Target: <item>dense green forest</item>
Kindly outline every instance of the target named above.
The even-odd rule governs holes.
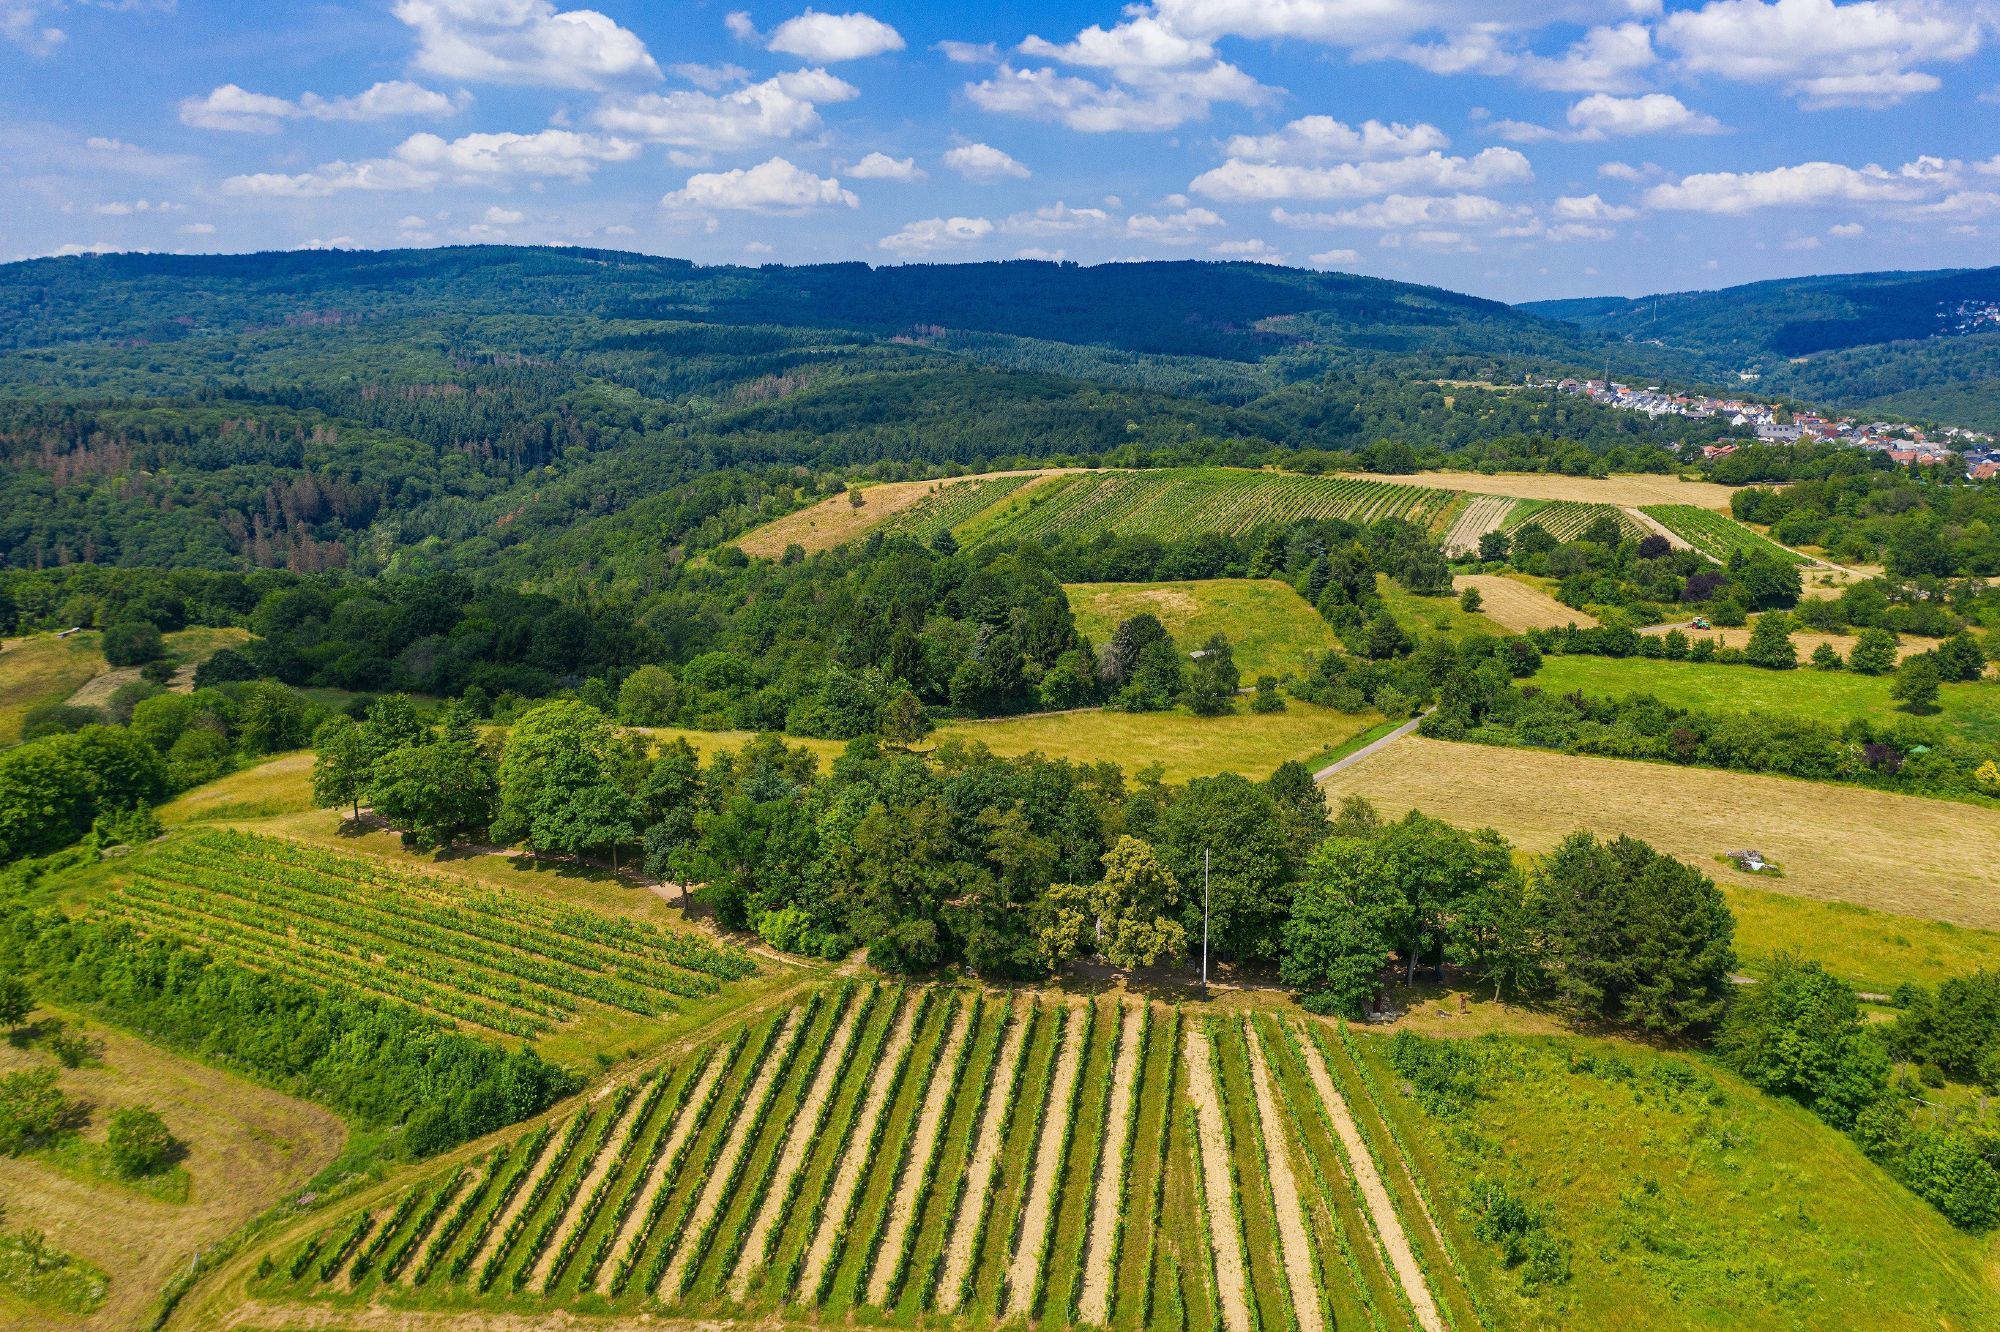
[[[1710,292],[1680,292],[1633,298],[1593,298],[1526,303],[1518,308],[1699,362],[1702,374],[1726,380],[1745,369],[1758,372],[1757,393],[1863,413],[1872,412],[1991,430],[2000,426],[2000,332],[1958,332],[1961,307],[2000,303],[2000,268],[1832,275],[1763,282]]]

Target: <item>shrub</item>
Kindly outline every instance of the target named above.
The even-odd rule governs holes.
[[[158,1173],[170,1165],[181,1146],[152,1107],[142,1105],[123,1108],[113,1113],[108,1126],[107,1147],[113,1168],[125,1178],[138,1178]]]
[[[111,625],[103,632],[102,649],[106,659],[113,667],[137,667],[161,657],[164,652],[164,642],[160,632],[153,624],[142,621],[129,621]]]

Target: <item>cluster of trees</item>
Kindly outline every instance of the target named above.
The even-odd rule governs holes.
[[[1800,464],[1801,475],[1782,488],[1748,487],[1731,496],[1732,513],[1742,521],[1769,525],[1773,538],[1786,544],[1822,548],[1838,562],[1880,564],[1896,579],[1931,580],[1991,576],[2000,572],[2000,488],[1943,475],[1916,476],[1904,469],[1849,464],[1837,456]]]
[[[1651,533],[1636,539],[1625,534],[1616,520],[1608,515],[1595,520],[1573,541],[1561,542],[1532,520],[1510,533],[1496,530],[1481,537],[1478,555],[1483,566],[1506,566],[1558,581],[1557,600],[1611,623],[1637,626],[1698,612],[1719,625],[1742,625],[1752,611],[1786,608],[1798,604],[1803,587],[1798,566],[1766,551],[1738,550],[1723,567],[1693,549],[1677,549],[1663,536]]]
[[[1714,884],[1698,871],[1628,837],[1604,843],[1585,831],[1573,834],[1525,874],[1516,867],[1511,847],[1491,829],[1468,833],[1415,811],[1399,821],[1385,824],[1364,799],[1350,797],[1327,837],[1308,860],[1285,931],[1281,973],[1310,1009],[1357,1017],[1380,996],[1384,967],[1399,956],[1411,981],[1419,965],[1432,965],[1441,981],[1449,961],[1491,985],[1497,997],[1547,996],[1578,1022],[1625,1024],[1664,1036],[1705,1031],[1722,1015],[1733,961],[1733,919]]]
[[[1747,643],[1740,648],[1675,629],[1659,635],[1643,635],[1626,626],[1530,630],[1526,636],[1540,652],[1559,655],[1598,655],[1616,658],[1634,657],[1790,670],[1802,665],[1792,634],[1804,626],[1805,616],[1775,611],[1762,614],[1755,620]],[[1979,680],[1987,664],[1987,649],[1970,631],[1961,629],[1930,649],[1898,662],[1900,638],[1894,631],[1881,628],[1862,628],[1845,657],[1830,643],[1820,642],[1806,661],[1813,669],[1825,671],[1847,670],[1864,675],[1896,674],[1900,690],[1908,690],[1907,681],[1929,679],[1928,696],[1909,699],[1918,711],[1933,703],[1938,683]]]
[[[1783,955],[1764,978],[1735,997],[1716,1037],[1719,1057],[1766,1091],[1796,1099],[1832,1126],[1851,1132],[1863,1149],[1960,1227],[1984,1232],[2000,1225],[2000,1135],[1983,1114],[1934,1109],[1926,1104],[1926,1085],[1941,1085],[1949,1078],[1993,1091],[2000,1087],[2000,974],[1985,972],[1944,982],[1935,992],[1912,984],[1897,993],[1901,1011],[1889,1025],[1869,1022],[1854,990],[1815,962]]]
[[[2000,795],[1990,746],[1968,743],[1936,721],[1914,717],[1834,723],[1800,715],[1684,708],[1644,695],[1615,698],[1551,693],[1530,684],[1454,695],[1423,722],[1423,733],[1434,737],[1780,775],[1816,781],[1850,782],[1908,793],[1959,799]]]

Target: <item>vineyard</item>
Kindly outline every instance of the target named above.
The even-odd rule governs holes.
[[[894,514],[879,529],[886,535],[909,535],[929,544],[940,532],[951,529],[998,503],[1037,478],[1035,474],[1023,473],[1012,475],[977,477],[940,483],[937,488],[917,503]]]
[[[1518,502],[1509,496],[1471,494],[1442,539],[1441,545],[1447,557],[1454,559],[1477,553],[1480,538],[1488,532],[1505,528],[1508,517]]]
[[[1787,563],[1804,564],[1810,562],[1805,557],[1760,535],[1727,515],[1689,505],[1648,505],[1641,511],[1708,556],[1725,563],[1739,550],[1746,552],[1760,551]]]
[[[1275,1016],[1194,1018],[1166,1005],[844,982],[554,1116],[505,1145],[335,1211],[264,1258],[252,1291],[306,1323],[305,1302],[401,1309],[669,1313],[677,1317],[807,1316],[824,1321],[1006,1320],[1130,1329],[1470,1329],[1481,1321],[1342,1029]]]
[[[1532,501],[1519,502],[1504,520],[1503,529],[1513,534],[1531,522],[1561,542],[1576,540],[1596,522],[1607,517],[1617,524],[1622,538],[1638,540],[1648,533],[1635,518],[1624,509],[1615,505],[1562,500],[1542,502]]]
[[[518,1038],[534,1038],[594,1007],[653,1017],[673,1011],[679,1001],[704,997],[754,969],[744,954],[633,920],[493,893],[456,880],[402,872],[368,859],[315,849],[279,839],[221,831],[204,831],[167,840],[121,864],[118,887],[97,908],[149,934],[172,935],[234,961],[314,985],[356,987],[453,1021]]]
[[[1342,519],[1365,523],[1392,516],[1430,528],[1439,525],[1462,499],[1458,492],[1357,479],[1213,468],[1078,473],[1042,483],[1018,501],[975,519],[961,535],[975,541],[1089,540],[1105,532],[1179,538],[1205,532],[1233,534],[1310,519]]]

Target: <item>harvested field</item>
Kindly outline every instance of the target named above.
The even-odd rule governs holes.
[[[1674,475],[1636,474],[1596,478],[1537,473],[1487,473],[1449,471],[1421,472],[1408,476],[1353,473],[1370,480],[1419,485],[1516,498],[1631,506],[1658,504],[1681,504],[1727,512],[1733,488],[1703,481],[1685,481]]]
[[[1412,735],[1328,780],[1326,797],[1335,803],[1351,793],[1365,796],[1392,819],[1414,808],[1468,827],[1491,826],[1529,852],[1547,852],[1567,833],[1584,826],[1606,836],[1628,833],[1702,868],[1722,883],[1858,905],[1984,929],[2000,929],[2000,811],[1850,787],[1739,773],[1430,740]],[[1785,867],[1783,879],[1747,875],[1713,862],[1717,854],[1749,846]]]
[[[1564,605],[1538,588],[1512,577],[1502,575],[1481,574],[1454,576],[1453,587],[1460,592],[1469,587],[1478,589],[1482,599],[1480,613],[1509,631],[1519,633],[1534,629],[1561,628],[1573,623],[1580,628],[1595,627],[1599,622],[1588,614]]]

